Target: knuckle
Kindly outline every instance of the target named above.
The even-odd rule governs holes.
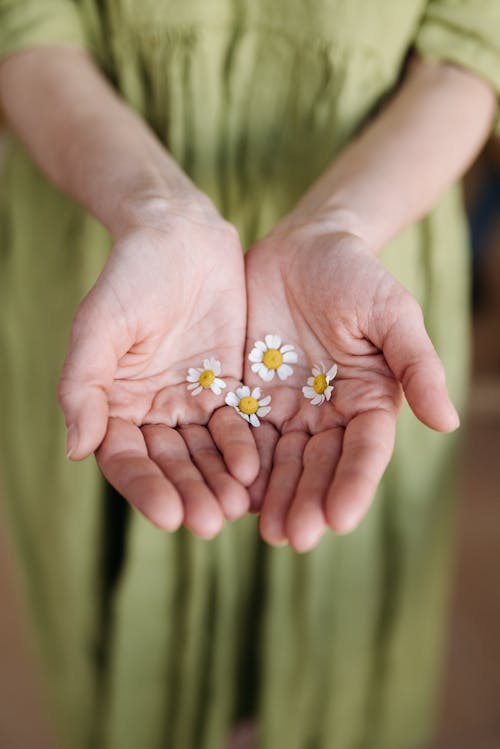
[[[196,448],[196,458],[200,461],[206,462],[207,461],[211,461],[211,462],[215,459],[219,459],[220,456],[218,451],[214,445],[202,445],[197,447]]]
[[[67,384],[65,380],[61,378],[58,383],[57,388],[57,400],[60,406],[64,409],[65,401],[66,403],[68,393]]]

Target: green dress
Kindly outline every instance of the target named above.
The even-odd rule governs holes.
[[[419,749],[432,732],[445,617],[453,521],[455,438],[427,431],[406,409],[401,416],[395,454],[371,511],[356,532],[344,538],[328,533],[314,552],[299,556],[289,548],[271,549],[259,541],[255,517],[227,524],[219,538],[205,543],[184,530],[169,535],[153,528],[107,488],[92,459],[73,465],[64,458],[65,429],[54,397],[74,308],[96,278],[110,248],[109,236],[93,219],[48,183],[20,144],[11,138],[2,168],[0,210],[0,468],[10,529],[54,712],[68,749],[223,749],[231,725],[242,715],[258,716],[259,749]],[[0,57],[35,44],[59,43],[86,47],[127,102],[144,117],[189,174],[238,228],[245,245],[269,230],[358,131],[400,79],[406,56],[413,45],[424,57],[449,60],[473,70],[500,89],[499,0],[210,0],[0,0]],[[463,407],[468,368],[467,245],[459,191],[454,187],[426,219],[402,233],[384,252],[381,258],[422,303],[429,332],[446,366],[452,398]]]

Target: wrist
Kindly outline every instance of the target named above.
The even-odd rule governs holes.
[[[305,206],[299,205],[297,209],[282,220],[275,230],[277,232],[292,230],[297,230],[309,237],[343,235],[349,235],[361,240],[375,254],[381,249],[375,244],[367,222],[353,209],[332,199],[333,200],[316,207],[312,210],[304,210]]]
[[[383,217],[376,225],[370,217],[363,214],[352,207],[346,207],[349,203],[340,203],[336,195],[317,211],[313,220],[318,226],[331,233],[343,233],[352,235],[362,240],[365,246],[374,254],[378,254],[384,245],[386,240],[391,234],[389,227],[382,227]]]
[[[217,219],[222,220],[215,207],[208,197],[200,191],[187,178],[184,184],[179,183],[174,190],[163,187],[151,187],[137,191],[122,200],[115,219],[109,228],[115,240],[120,239],[123,235],[141,228],[162,229],[168,229],[175,218],[187,218],[201,222],[212,222]]]

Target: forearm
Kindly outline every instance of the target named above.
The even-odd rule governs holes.
[[[293,215],[299,222],[312,214],[334,228],[338,227],[359,235],[375,251],[379,251],[393,236],[426,213],[445,189],[463,173],[476,156],[490,132],[495,111],[495,94],[485,82],[464,70],[445,64],[429,64],[416,59],[399,90],[383,111],[340,156],[301,201]]]
[[[0,103],[10,126],[27,147],[36,162],[56,185],[74,198],[99,219],[117,237],[137,220],[137,215],[152,215],[174,197],[195,188],[141,119],[121,101],[85,53],[61,47],[28,49],[7,59],[0,64]]]

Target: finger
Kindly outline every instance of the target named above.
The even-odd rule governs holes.
[[[186,444],[178,431],[163,425],[149,425],[142,428],[149,455],[176,489],[182,500],[184,507],[184,523],[195,534],[203,538],[210,538],[217,534],[223,528],[224,518],[218,502],[192,461]]]
[[[385,334],[382,345],[384,355],[391,369],[402,385],[409,404],[416,416],[426,425],[438,431],[447,432],[455,430],[459,425],[459,417],[449,397],[447,387],[444,367],[426,331],[422,311],[417,302],[408,294],[400,306],[400,310],[393,323]]]
[[[259,457],[253,434],[253,428],[237,414],[233,408],[223,406],[215,411],[210,420],[208,426],[211,435],[217,447],[222,454],[225,463],[230,473],[245,486],[249,486],[256,478],[259,471]]]
[[[325,510],[327,521],[334,531],[345,534],[355,528],[366,512],[375,494],[379,482],[390,460],[394,446],[396,415],[383,410],[375,410],[359,414],[350,421],[345,430],[341,456],[331,485],[327,495]]]
[[[297,486],[294,499],[286,519],[286,534],[295,551],[304,552],[312,548],[318,543],[326,528],[326,519],[324,511],[325,498],[336,468],[342,450],[343,428],[335,428],[317,434],[311,437],[305,447],[304,453],[302,474]]]
[[[158,528],[174,532],[181,524],[184,515],[182,503],[178,492],[148,455],[146,444],[139,428],[129,422],[116,418],[110,418],[105,438],[96,454],[98,464],[105,477],[126,500]]]
[[[259,471],[255,480],[248,489],[250,497],[250,512],[256,513],[260,511],[271,473],[275,448],[279,438],[279,434],[275,427],[268,422],[264,422],[258,427],[253,430],[256,445],[259,457]]]
[[[193,425],[181,428],[180,433],[188,448],[193,461],[203,476],[207,484],[215,495],[221,506],[225,517],[233,519],[239,518],[247,512],[249,507],[249,496],[247,490],[229,472],[207,428],[199,425]]]
[[[72,327],[68,349],[58,387],[58,399],[65,416],[65,423],[68,428],[67,443],[67,456],[73,460],[81,460],[96,450],[106,434],[108,418],[108,407],[107,392],[111,386],[117,366],[117,358],[113,342],[108,337],[107,330],[94,312],[89,311],[89,303],[84,302],[75,317]]]
[[[279,546],[287,541],[287,534],[285,528],[286,517],[302,473],[303,461],[303,453],[310,436],[304,432],[294,431],[281,436],[276,446],[272,470],[262,506],[259,528],[262,536],[269,544]]]

